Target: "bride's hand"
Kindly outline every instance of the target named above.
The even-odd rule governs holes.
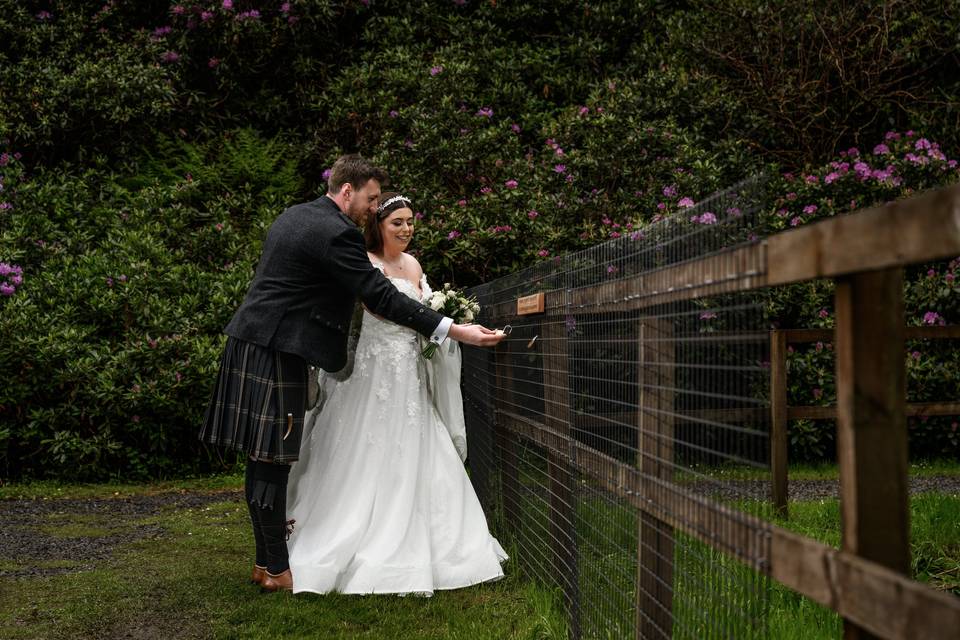
[[[476,324],[463,325],[453,324],[450,328],[447,336],[459,342],[476,346],[486,347],[490,347],[494,346],[504,339],[505,335],[501,332],[497,332]]]

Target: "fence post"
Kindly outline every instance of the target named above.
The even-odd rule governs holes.
[[[674,378],[675,346],[673,340],[673,321],[669,318],[647,318],[640,321],[638,350],[639,369],[638,430],[638,464],[643,476],[668,480],[672,479],[674,444]],[[672,610],[673,594],[674,534],[672,526],[642,511],[638,519],[637,617],[636,638],[672,638],[673,616]]]
[[[772,485],[772,500],[776,514],[784,518],[788,518],[788,446],[787,423],[787,351],[786,332],[774,329],[770,334],[770,358],[771,362],[770,393],[771,430],[770,443],[770,454]]]
[[[576,639],[580,637],[579,555],[575,527],[576,514],[573,491],[574,472],[569,460],[550,450],[548,464],[550,500],[550,530],[553,547],[554,569],[563,592],[570,623],[570,637]],[[562,319],[547,317],[541,324],[543,364],[544,409],[546,426],[565,437],[565,442],[570,443],[570,396],[568,366],[568,339]]]
[[[522,511],[519,499],[519,439],[505,428],[499,418],[500,408],[506,406],[508,411],[513,411],[513,380],[511,342],[505,341],[494,350],[496,383],[491,398],[495,405],[494,413],[495,431],[495,459],[498,463],[502,500],[502,524],[504,528],[514,534],[518,531],[518,526],[522,518]]]
[[[903,269],[895,268],[845,276],[837,279],[836,294],[837,442],[841,499],[842,545],[844,550],[908,575],[910,567],[905,388]],[[846,621],[844,638],[862,640],[875,636]]]

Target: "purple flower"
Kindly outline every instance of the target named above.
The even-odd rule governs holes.
[[[221,5],[224,10],[232,10],[233,8],[233,0],[223,0]]]
[[[121,274],[118,278],[119,281],[122,282],[126,282],[128,278],[127,277],[126,275]]]
[[[890,153],[889,147],[885,144],[881,143],[874,147],[873,152],[874,155],[885,155]]]
[[[390,118],[396,118],[399,116],[399,112],[395,110],[391,110],[388,115],[389,115]]]
[[[812,214],[816,212],[818,208],[816,205],[811,204],[806,206],[803,209],[803,213],[806,214]]]
[[[738,218],[743,216],[742,212],[739,208],[735,207],[731,207],[726,210],[726,212],[730,217],[734,217]]]
[[[929,311],[924,314],[923,321],[923,325],[936,325],[945,326],[945,320],[938,312]]]
[[[714,319],[718,316],[715,312],[709,311],[705,311],[700,315],[700,319],[703,320],[709,320]]]
[[[509,179],[504,183],[507,189],[516,189],[518,185],[517,181],[513,179]]]
[[[668,198],[674,198],[677,194],[677,189],[676,185],[669,185],[671,186],[664,187],[662,192],[664,196]]]
[[[447,239],[450,240],[454,240],[462,235],[459,231],[455,230],[453,230],[447,235]]]
[[[849,157],[857,157],[861,154],[860,153],[858,149],[854,147],[849,148],[846,153]]]
[[[589,114],[589,108],[585,106],[581,106],[579,109],[579,114],[580,116],[584,116]]]
[[[914,351],[910,354],[913,360],[920,360],[921,355],[919,351]]]
[[[818,313],[818,316],[822,319],[829,317],[829,312],[826,308],[821,308]]]
[[[243,12],[237,15],[236,20],[257,20],[260,18],[260,14],[258,10],[248,10],[250,11]]]
[[[113,287],[114,283],[113,279],[110,277],[106,277],[105,280],[107,286],[109,287]]]
[[[945,276],[945,281],[948,283],[953,283],[955,279],[955,275],[952,273],[947,273]]]
[[[285,2],[280,5],[280,10],[283,14],[287,14],[290,12],[291,6],[289,2]]]
[[[816,175],[807,175],[809,176],[805,176],[804,180],[809,184],[814,184],[818,183],[819,179]]]
[[[705,212],[698,218],[697,222],[701,224],[708,225],[717,224],[717,218],[713,212]]]
[[[841,177],[841,174],[837,172],[831,172],[825,176],[824,179],[825,184],[830,184],[836,180]]]
[[[175,15],[182,15],[186,12],[185,8],[181,5],[175,5],[171,8],[171,12]]]
[[[606,270],[607,274],[610,275],[615,274],[619,271],[618,267],[617,267],[613,265],[609,265]]]
[[[799,217],[793,217],[790,221],[790,226],[794,227],[798,226],[802,223],[802,219]]]
[[[432,66],[429,72],[431,76],[434,76],[438,75],[443,72],[444,68],[442,65]]]
[[[492,192],[492,188],[488,186],[485,186],[480,189],[480,193],[484,195],[488,194]]]
[[[915,150],[924,150],[931,149],[931,144],[928,140],[924,138],[920,138],[915,142],[914,146]]]
[[[214,16],[213,12],[209,11],[203,11],[201,14],[201,21],[205,22],[208,21],[214,17]]]
[[[892,131],[888,131],[885,135],[884,139],[888,141],[893,140],[899,140],[901,136],[900,135],[899,133]]]
[[[511,129],[514,133],[518,134],[521,132],[521,128],[518,124],[514,123],[515,124],[511,124]]]
[[[0,202],[0,211],[8,210],[13,208],[12,204],[8,202]]]
[[[683,197],[678,201],[677,206],[681,208],[689,208],[694,206],[695,202],[691,198],[687,197]]]
[[[416,220],[421,220],[424,218],[424,214],[421,212],[416,212],[414,216]]]
[[[36,13],[36,18],[39,20],[44,21],[52,19],[52,14],[48,11],[44,10]]]
[[[821,388],[814,388],[812,391],[813,397],[818,400],[822,399],[823,391]]]
[[[329,180],[330,177],[332,173],[332,169],[328,168],[322,172],[322,179],[325,181]]]
[[[483,107],[477,111],[475,115],[479,117],[492,118],[494,114],[492,108],[487,107]]]
[[[16,291],[15,287],[5,282],[0,283],[0,293],[4,296],[11,296]]]
[[[562,164],[556,164],[553,170],[557,173],[562,174],[566,172],[566,165]]]
[[[176,52],[172,51],[165,51],[161,56],[161,61],[168,63],[172,63],[176,62],[180,59],[180,55]]]
[[[546,257],[550,255],[549,251],[545,249],[542,249],[537,252],[538,256],[542,258],[542,257]]]
[[[218,67],[220,63],[220,59],[215,57],[211,57],[208,61],[208,67],[212,69]]]
[[[153,37],[158,39],[164,37],[172,32],[172,27],[168,26],[161,26],[163,27],[158,27],[154,29],[153,33]]]
[[[457,205],[461,207],[466,207],[467,205],[467,200],[465,199],[461,199],[457,201]]]
[[[530,220],[537,218],[539,214],[536,210],[530,210],[527,215]]]

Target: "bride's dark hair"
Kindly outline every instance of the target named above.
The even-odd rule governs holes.
[[[364,226],[364,233],[367,250],[372,253],[377,253],[383,249],[383,240],[378,223],[395,211],[404,208],[412,208],[412,202],[405,196],[397,192],[383,192],[380,197],[381,205],[372,213],[367,215],[366,222]]]

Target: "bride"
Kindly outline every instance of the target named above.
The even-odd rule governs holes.
[[[501,563],[508,557],[490,533],[479,502],[462,463],[466,441],[455,437],[462,429],[462,400],[459,395],[459,354],[442,346],[431,361],[422,359],[416,333],[364,311],[352,374],[343,382],[321,372],[320,386],[326,397],[310,431],[305,430],[300,460],[291,468],[288,498],[296,527],[288,541],[294,592],[391,593],[431,595],[435,589],[454,589],[503,577]],[[386,193],[375,215],[369,219],[365,229],[369,258],[401,292],[422,302],[432,294],[417,259],[404,252],[413,235],[414,217],[409,199],[396,193]],[[436,375],[453,363],[453,374],[438,380]]]

